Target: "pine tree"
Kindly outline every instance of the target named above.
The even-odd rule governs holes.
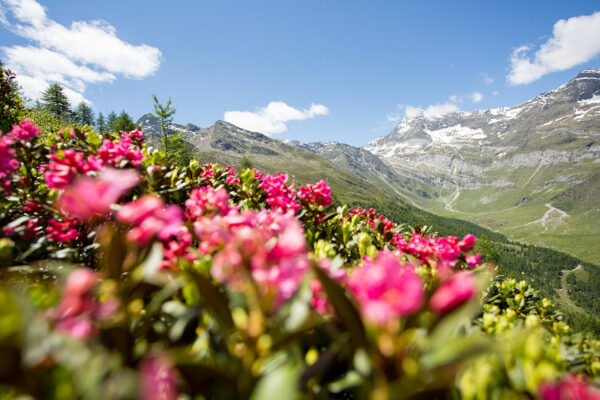
[[[167,127],[173,122],[173,116],[177,110],[172,106],[172,101],[170,97],[166,105],[162,105],[158,100],[156,95],[153,95],[155,114],[150,114],[152,118],[153,118],[159,121],[161,129],[161,134],[165,153],[168,154],[168,148],[169,134],[171,134],[171,130]]]
[[[106,122],[102,113],[100,112],[96,120],[96,128],[98,132],[102,134],[106,132],[107,130],[107,126]]]
[[[114,126],[117,118],[116,112],[112,111],[108,114],[106,123],[107,127],[107,131],[108,130],[112,132],[115,132]]]
[[[74,116],[73,121],[78,124],[83,125],[87,125],[92,126],[94,119],[94,115],[93,110],[89,107],[87,103],[83,102],[80,102],[74,111]]]
[[[115,132],[126,131],[130,131],[136,128],[136,124],[133,121],[131,117],[124,109],[116,118],[113,123],[111,129]]]
[[[43,109],[56,116],[63,119],[70,119],[71,110],[70,109],[70,104],[62,86],[56,82],[49,85],[47,89],[42,94],[41,99],[39,104]]]

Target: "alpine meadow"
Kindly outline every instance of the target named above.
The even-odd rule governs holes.
[[[103,2],[0,0],[0,399],[132,399],[155,400],[262,399],[534,399],[551,400],[600,399],[600,12],[596,3],[453,3],[254,2],[149,2],[142,7],[114,0]]]

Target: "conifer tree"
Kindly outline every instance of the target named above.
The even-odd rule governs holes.
[[[113,111],[112,111],[108,114],[106,124],[107,130],[113,132],[115,131],[114,127],[117,116],[115,112]]]
[[[130,115],[124,110],[116,117],[113,123],[111,129],[115,132],[126,131],[130,131],[136,128],[136,124],[133,121]]]
[[[93,125],[94,119],[94,115],[93,110],[89,107],[87,103],[83,102],[80,102],[74,111],[74,117],[73,119],[75,123],[82,125]]]
[[[169,135],[171,131],[168,127],[173,121],[173,116],[177,110],[172,106],[172,101],[171,97],[165,105],[160,104],[156,95],[153,95],[154,105],[155,114],[150,114],[152,118],[156,119],[160,123],[161,131],[161,135],[163,143],[165,153],[168,154],[168,147]]]
[[[107,125],[104,117],[102,113],[103,112],[100,112],[96,120],[96,128],[98,132],[102,134],[106,132],[107,130]]]
[[[67,97],[62,86],[56,82],[49,85],[47,89],[43,92],[39,103],[41,108],[58,117],[64,119],[70,119],[71,107]]]

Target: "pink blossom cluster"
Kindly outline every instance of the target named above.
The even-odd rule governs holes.
[[[8,134],[16,139],[28,142],[35,137],[41,135],[41,129],[35,125],[28,119],[23,119],[19,125],[12,125],[12,131]]]
[[[84,176],[79,177],[75,180],[74,184],[67,188],[61,195],[57,202],[58,208],[70,216],[84,220],[90,220],[105,217],[110,211],[110,206],[118,201],[120,197],[139,182],[139,177],[138,173],[131,170],[119,170],[108,168],[102,170],[99,176],[95,178]]]
[[[214,176],[215,174],[214,169],[219,167],[219,164],[206,163],[202,165],[200,176],[202,180],[207,181],[211,180]]]
[[[50,161],[44,174],[45,181],[49,188],[63,189],[71,184],[77,175],[85,174],[91,171],[95,171],[100,170],[103,166],[103,161],[97,158],[93,155],[88,156],[87,161],[84,154],[80,152],[76,152],[72,149],[62,150],[62,157],[55,153],[49,154]]]
[[[123,131],[121,133],[121,138],[127,140],[133,141],[134,140],[138,142],[142,142],[143,140],[143,132],[138,130],[139,129],[135,129],[129,132]]]
[[[0,130],[0,187],[6,191],[9,191],[10,181],[11,180],[6,178],[19,167],[19,163],[16,159],[16,153],[12,146],[14,143],[14,138],[8,135],[2,135],[2,132]]]
[[[362,209],[358,206],[348,211],[348,217],[352,217],[354,215],[361,217],[361,219],[365,220],[372,229],[377,230],[378,224],[383,224],[383,232],[392,232],[395,228],[395,223],[386,218],[381,215],[377,215],[377,210],[373,208],[368,209]]]
[[[288,186],[289,175],[277,172],[276,175],[267,175],[263,176],[262,181],[259,186],[260,188],[265,190],[267,194],[267,198],[266,201],[273,210],[280,210],[284,212],[291,210],[295,213],[299,212],[300,206],[296,201],[296,193],[294,189],[294,181]]]
[[[227,174],[226,183],[229,185],[239,184],[240,183],[240,179],[236,176],[236,172],[234,168],[231,166],[226,166],[225,169],[225,173]]]
[[[147,195],[123,206],[117,213],[118,222],[129,224],[132,228],[127,235],[128,240],[136,243],[140,246],[146,246],[155,236],[162,242],[164,259],[161,263],[160,269],[168,269],[175,270],[180,256],[192,261],[196,257],[194,253],[188,252],[188,248],[192,245],[192,237],[185,225],[183,225],[183,212],[179,206],[175,205],[165,206],[161,198],[151,195]]]
[[[111,299],[103,304],[101,304],[94,298],[93,291],[99,282],[96,272],[88,268],[78,268],[69,274],[62,295],[61,300],[55,311],[55,318],[58,329],[63,331],[73,337],[81,339],[95,335],[97,332],[97,327],[93,326],[95,321],[105,319],[115,312],[118,305],[116,299]]]
[[[195,231],[201,239],[207,234],[221,236],[217,239],[221,244],[214,256],[211,272],[216,280],[240,288],[248,273],[257,284],[263,297],[273,298],[273,306],[276,308],[293,295],[309,266],[303,228],[291,211],[285,214],[277,212],[263,210],[259,212],[232,213],[222,218],[220,222],[220,231],[216,232],[208,224],[212,223],[205,218],[195,223]],[[209,238],[214,242],[215,237]]]
[[[80,236],[80,232],[76,229],[80,224],[80,220],[65,217],[63,222],[59,221],[55,219],[51,219],[48,221],[49,225],[46,230],[46,235],[48,238],[58,242],[65,243],[76,239]]]
[[[117,221],[133,226],[127,235],[128,240],[138,243],[141,247],[147,245],[155,236],[162,241],[166,241],[173,236],[179,236],[183,222],[183,211],[176,205],[165,206],[162,198],[152,195],[146,195],[141,198],[132,202],[125,204],[117,213]]]
[[[331,190],[325,181],[322,180],[313,185],[309,184],[299,187],[298,197],[303,200],[310,204],[317,206],[325,207],[329,205],[332,201]]]
[[[539,387],[539,393],[542,400],[600,400],[600,391],[599,391],[588,383],[585,378],[572,375],[569,375],[561,381],[556,383],[546,382],[542,383]]]
[[[204,254],[213,254],[212,276],[219,282],[226,283],[239,289],[250,274],[257,283],[263,296],[272,296],[275,308],[291,297],[309,266],[303,228],[291,211],[285,214],[280,211],[261,210],[260,212],[248,211],[243,212],[228,203],[228,195],[223,189],[217,190],[209,186],[194,189],[189,199],[186,203],[187,215],[193,221],[194,231],[199,240],[198,250]]]
[[[441,237],[428,236],[416,233],[407,241],[403,236],[397,235],[392,242],[401,252],[415,256],[423,264],[435,265],[440,271],[446,271],[456,266],[462,253],[472,250],[476,239],[475,235],[469,234],[460,241],[455,236]],[[465,260],[472,269],[481,264],[480,254],[474,255],[465,254]]]
[[[373,261],[367,258],[362,266],[355,269],[349,277],[348,285],[360,304],[363,317],[374,324],[383,325],[396,318],[412,314],[419,310],[423,305],[425,298],[424,286],[422,281],[415,271],[413,265],[401,263],[398,258],[391,251],[382,251]]]
[[[129,133],[123,132],[121,140],[113,142],[106,139],[103,142],[101,146],[97,151],[99,157],[106,165],[110,165],[114,167],[119,167],[124,160],[139,168],[144,158],[143,154],[138,146],[133,144],[132,138],[138,137],[141,132],[137,131],[133,131]]]
[[[257,181],[262,182],[262,181],[264,177],[263,173],[259,170],[256,168],[251,169],[253,170],[254,177]]]
[[[237,210],[238,208],[229,204],[229,196],[226,190],[223,188],[216,190],[210,185],[201,187],[197,187],[192,190],[190,197],[185,203],[186,209],[186,215],[189,219],[194,220],[203,216],[217,214],[226,215],[231,211]]]

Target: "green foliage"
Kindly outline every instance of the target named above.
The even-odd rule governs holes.
[[[36,107],[23,109],[20,113],[18,118],[23,119],[29,119],[42,130],[43,133],[50,134],[57,132],[64,126],[71,126],[70,122],[58,117],[42,108]]]
[[[48,86],[42,94],[39,103],[41,108],[53,115],[64,120],[69,120],[71,115],[71,106],[65,93],[64,92],[64,88],[59,83],[55,82]]]
[[[485,255],[485,262],[491,263],[497,266],[500,262],[500,254],[497,247],[493,242],[489,240],[485,234],[483,234],[479,237],[475,246],[474,251]]]
[[[0,61],[0,130],[4,132],[10,131],[12,125],[19,123],[19,114],[23,111],[22,101],[19,95],[18,87],[16,81],[16,75],[9,70],[4,68],[3,64]]]
[[[194,146],[185,140],[185,135],[181,133],[175,135],[171,135],[166,138],[167,142],[169,151],[166,155],[171,159],[173,159],[176,164],[181,167],[189,165],[190,161],[198,157],[197,156]]]
[[[165,153],[169,154],[169,142],[168,138],[171,133],[169,126],[173,121],[173,116],[177,110],[172,106],[172,100],[170,97],[165,105],[161,104],[158,99],[156,95],[153,95],[154,107],[155,113],[150,115],[159,122],[161,131],[161,136],[163,144],[163,149]]]
[[[123,109],[119,115],[115,117],[113,121],[109,123],[109,127],[112,132],[119,132],[123,131],[128,132],[132,130],[136,129],[136,125],[133,121],[130,115]],[[107,118],[109,122],[112,118],[112,111]]]

